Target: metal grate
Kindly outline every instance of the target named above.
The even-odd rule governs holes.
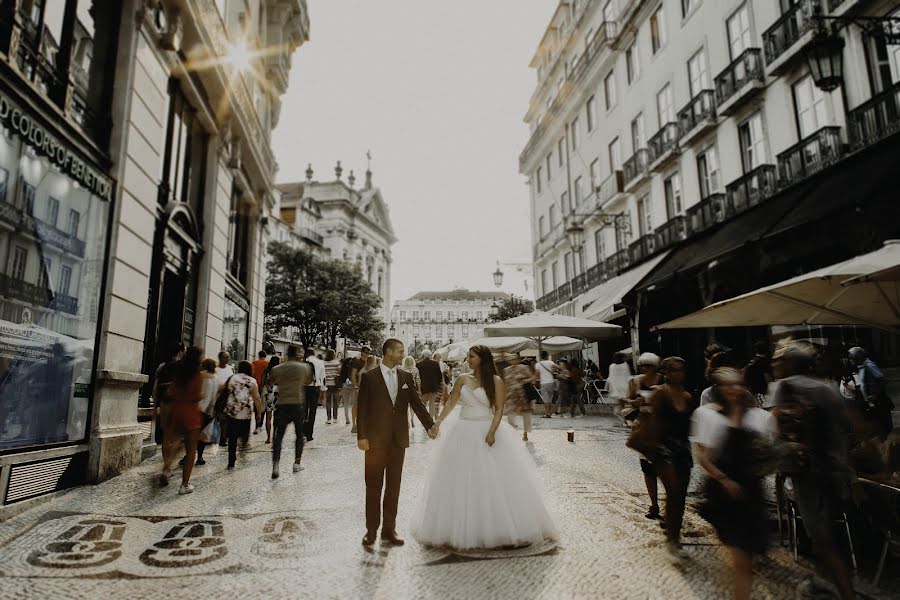
[[[37,462],[16,465],[12,465],[5,501],[6,505],[71,487],[78,484],[84,479],[87,460],[87,453],[80,453],[75,455]]]

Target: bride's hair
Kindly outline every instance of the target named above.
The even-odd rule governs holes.
[[[481,345],[471,346],[470,351],[475,353],[479,358],[481,363],[478,370],[478,377],[483,388],[492,404],[495,397],[495,386],[494,377],[497,373],[496,368],[491,350],[487,346]]]

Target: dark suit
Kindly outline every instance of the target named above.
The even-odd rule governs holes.
[[[425,359],[419,362],[417,366],[419,370],[421,383],[421,390],[422,394],[432,393],[436,393],[440,392],[443,384],[443,377],[440,368],[440,364],[436,361],[432,359]]]
[[[393,532],[395,527],[405,450],[409,445],[409,424],[407,420],[408,407],[412,408],[425,428],[430,429],[434,424],[420,398],[411,374],[397,368],[397,392],[396,403],[392,401],[380,366],[363,374],[360,379],[358,401],[357,440],[368,440],[369,448],[365,453],[366,517],[367,532],[375,533],[381,523],[383,511],[382,535]]]

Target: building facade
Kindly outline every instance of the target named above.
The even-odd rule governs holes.
[[[585,0],[560,2],[531,62],[539,80],[525,117],[532,134],[520,157],[520,170],[529,180],[537,308],[620,323],[630,329],[634,343],[663,344],[647,330],[673,311],[688,312],[758,283],[801,272],[872,249],[893,232],[875,215],[890,208],[884,194],[870,193],[871,211],[862,210],[857,195],[819,183],[840,178],[885,182],[887,175],[879,161],[898,128],[900,61],[896,22],[850,21],[850,17],[895,17],[899,2],[872,0]],[[834,90],[822,91],[811,73],[808,58],[821,17],[828,16],[842,45],[843,77]],[[865,235],[828,238],[800,234],[801,226],[821,220],[857,224]],[[803,240],[802,248],[775,234]],[[851,222],[838,215],[849,206]],[[812,196],[829,199],[813,205]]]
[[[390,315],[390,334],[410,346],[422,345],[433,350],[456,341],[473,340],[483,336],[482,332],[497,304],[511,296],[504,292],[483,292],[458,289],[451,291],[420,292],[407,299],[394,302]]]
[[[0,280],[0,324],[4,337],[0,378],[0,515],[21,509],[36,498],[86,481],[102,481],[138,463],[152,435],[149,389],[156,369],[178,343],[203,346],[210,355],[225,347],[239,359],[262,341],[265,218],[274,206],[275,163],[268,138],[277,122],[293,51],[307,39],[309,24],[304,0],[14,0],[0,7],[0,117],[3,121],[0,173],[0,227],[6,240]]]
[[[280,220],[290,228],[293,239],[315,253],[324,257],[344,261],[359,267],[365,279],[382,300],[381,315],[386,322],[390,316],[390,293],[392,257],[391,248],[397,241],[391,221],[389,208],[379,188],[374,185],[372,171],[368,169],[362,187],[357,188],[353,171],[344,181],[342,168],[339,161],[335,169],[335,180],[322,182],[315,181],[312,166],[308,167],[306,181],[279,184],[280,199],[279,208]]]

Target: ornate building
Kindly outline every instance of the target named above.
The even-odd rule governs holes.
[[[410,346],[414,346],[419,342],[433,350],[454,341],[473,340],[482,337],[483,328],[488,323],[490,315],[500,301],[509,298],[509,294],[502,292],[483,292],[458,289],[453,291],[427,292],[419,292],[408,299],[395,301],[390,316],[390,333]]]

